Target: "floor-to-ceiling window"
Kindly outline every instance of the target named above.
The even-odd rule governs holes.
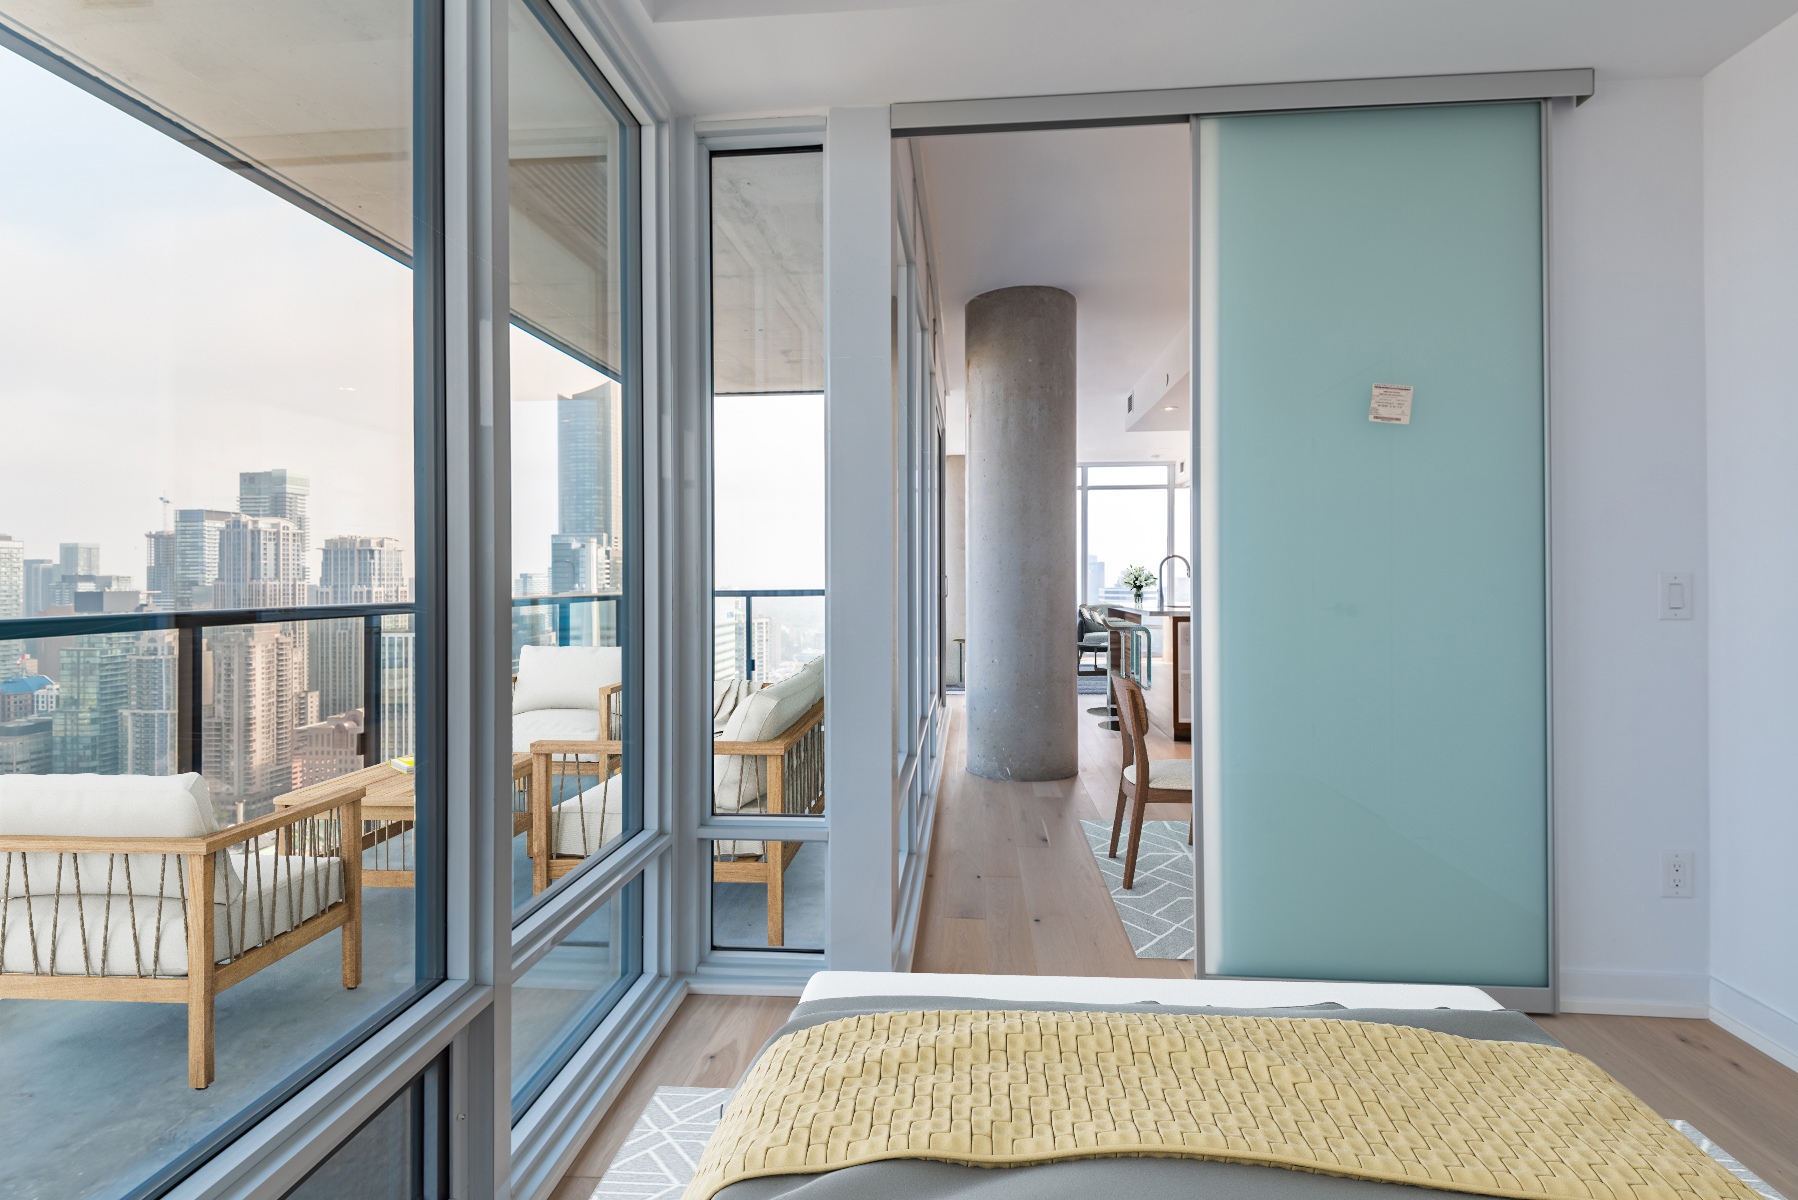
[[[1139,567],[1160,580],[1143,589],[1145,605],[1182,608],[1190,605],[1191,577],[1185,564],[1167,559],[1177,554],[1190,562],[1190,486],[1181,480],[1176,462],[1131,464],[1093,464],[1077,467],[1076,494],[1081,532],[1078,591],[1082,604],[1136,607],[1136,591],[1122,581],[1127,572]],[[1158,618],[1153,621],[1156,653],[1167,653]]]
[[[713,547],[713,820],[816,815],[824,810],[825,444],[823,378],[823,153],[812,146],[709,155],[713,387],[712,421]],[[707,840],[711,876],[711,944],[718,949],[775,948],[812,951],[823,949],[826,841]]]
[[[357,6],[8,4],[0,20],[0,358],[7,466],[0,511],[0,835],[102,841],[0,845],[0,1061],[0,1194],[70,1197],[158,1195],[271,1111],[442,977],[441,763],[432,728],[430,533],[415,519],[415,494],[432,495],[433,448],[417,421],[420,346],[433,344],[435,274],[412,266],[435,259],[435,147],[419,130],[435,122],[437,72],[413,70],[416,52],[437,43],[431,6],[379,0]],[[149,837],[185,839],[180,853],[138,848]]]
[[[512,627],[513,900],[521,918],[563,900],[562,911],[605,895],[589,915],[568,923],[516,973],[510,998],[513,1120],[522,1117],[642,972],[643,875],[601,879],[596,870],[644,826],[637,746],[640,737],[639,536],[637,333],[630,291],[638,144],[637,124],[556,12],[541,0],[509,0],[509,134]]]

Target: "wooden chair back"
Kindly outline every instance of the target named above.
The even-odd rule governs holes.
[[[1114,671],[1111,681],[1117,698],[1118,719],[1123,740],[1123,765],[1127,767],[1140,762],[1145,764],[1138,781],[1146,784],[1146,733],[1148,722],[1145,699],[1139,683]]]

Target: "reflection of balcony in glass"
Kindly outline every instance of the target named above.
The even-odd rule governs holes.
[[[286,518],[234,514],[225,523],[218,540],[218,576],[214,591],[215,608],[267,608],[297,606],[305,603],[304,543],[299,527]]]

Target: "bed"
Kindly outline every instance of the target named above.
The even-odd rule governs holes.
[[[685,1200],[873,1200],[887,1196],[926,1200],[1044,1200],[1051,1197],[1167,1196],[1230,1200],[1417,1200],[1421,1193],[1531,1195],[1528,1189],[1483,1188],[1462,1177],[1441,1187],[1320,1173],[1303,1165],[1152,1156],[1125,1148],[1120,1156],[975,1163],[940,1161],[927,1149],[811,1171],[842,1139],[844,1101],[832,1089],[860,1069],[840,1057],[823,1066],[780,1067],[806,1039],[839,1038],[845,1030],[876,1028],[878,1035],[925,1024],[947,1045],[968,1046],[968,1029],[947,1022],[1037,1035],[1054,1028],[1156,1030],[1178,1021],[1181,1028],[1249,1030],[1366,1037],[1381,1045],[1428,1041],[1425,1051],[1466,1050],[1472,1062],[1496,1055],[1545,1058],[1617,1087],[1587,1062],[1567,1053],[1539,1026],[1472,987],[1279,981],[1129,979],[821,972],[810,980],[791,1018],[762,1049],[708,1147]],[[1614,1167],[1574,1166],[1598,1182],[1554,1184],[1546,1194],[1577,1200],[1692,1197],[1756,1200],[1755,1192],[1698,1152],[1626,1092],[1609,1107],[1638,1105],[1637,1135],[1655,1138],[1650,1122],[1671,1136],[1652,1150],[1647,1169],[1678,1181],[1671,1190]],[[781,1106],[806,1115],[788,1121],[787,1132],[815,1125],[808,1159],[757,1148],[761,1158],[745,1159],[736,1149],[759,1119],[763,1130]],[[889,1080],[865,1090],[851,1107],[859,1119],[867,1108],[908,1104],[891,1100],[895,1054],[916,1073],[914,1041],[904,1050],[876,1045],[867,1060],[889,1063]],[[952,1096],[938,1101],[941,1119],[904,1126],[948,1129],[968,1105]],[[1629,1144],[1622,1153],[1639,1168],[1642,1148]],[[1033,1077],[1019,1094],[1040,1095],[1041,1081]],[[746,1178],[745,1162],[759,1163],[765,1172]],[[965,1078],[937,1091],[965,1091]],[[1516,1123],[1512,1114],[1499,1113],[1496,1124]]]

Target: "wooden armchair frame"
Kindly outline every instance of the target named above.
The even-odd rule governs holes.
[[[713,756],[735,756],[765,760],[767,783],[766,814],[816,814],[824,811],[822,726],[825,703],[821,700],[777,738],[759,742],[714,741]],[[784,873],[804,843],[763,841],[764,855],[723,860],[713,856],[713,881],[763,883],[767,888],[768,946],[784,945]],[[761,771],[753,761],[744,763],[744,771]]]
[[[541,740],[532,742],[528,764],[529,807],[522,821],[515,817],[515,833],[520,823],[527,832],[527,852],[532,860],[533,896],[577,868],[586,856],[553,854],[554,779],[568,777],[601,779],[602,787],[622,770],[623,740],[609,736],[595,741],[567,740]],[[601,733],[622,732],[615,729],[614,697],[620,693],[623,684],[610,684],[599,688],[598,701]],[[597,756],[592,762],[579,759],[581,755]],[[524,767],[515,768],[515,780]]]
[[[360,986],[362,958],[361,854],[344,852],[344,830],[360,831],[363,788],[357,786],[198,838],[131,838],[0,835],[0,855],[26,854],[81,855],[156,855],[172,857],[180,874],[187,960],[186,976],[159,975],[154,961],[148,974],[106,974],[106,947],[102,944],[99,973],[56,974],[54,945],[51,949],[50,971],[0,972],[0,998],[21,998],[185,1003],[188,1011],[188,1055],[190,1087],[205,1088],[215,1079],[215,1001],[218,994],[336,929],[343,929],[342,978],[345,989]],[[343,896],[254,947],[236,945],[231,939],[233,903],[226,904],[228,958],[221,963],[216,957],[218,857],[241,845],[244,865],[260,861],[255,842],[273,832],[283,848],[320,861],[333,857],[341,862]],[[245,874],[241,899],[246,931],[251,879]],[[84,966],[92,963],[85,928],[82,934]],[[138,897],[133,902],[170,903],[169,897]],[[299,886],[320,886],[316,873],[309,882],[303,875]],[[302,911],[301,901],[289,896],[295,917]],[[161,943],[160,909],[156,936]],[[53,904],[60,891],[44,898]],[[81,898],[77,871],[76,901]]]

